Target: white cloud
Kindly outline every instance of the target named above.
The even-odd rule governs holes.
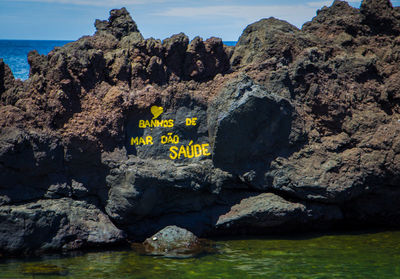
[[[197,7],[180,7],[168,8],[153,15],[159,16],[189,18],[196,18],[200,19],[209,18],[234,18],[242,21],[253,22],[262,18],[273,17],[284,20],[300,28],[302,24],[312,19],[316,15],[316,11],[324,6],[330,7],[335,0],[327,0],[323,1],[312,1],[288,5],[221,5]],[[353,6],[360,5],[361,0],[355,1],[346,1]]]
[[[306,4],[311,7],[318,8],[325,6],[330,6],[332,3],[332,1],[314,1],[312,2],[307,2]]]
[[[131,5],[145,4],[166,2],[168,0],[15,0],[13,1],[26,2],[51,3],[58,4],[62,4],[81,5],[88,6],[109,7],[117,7]]]
[[[253,6],[233,5],[208,6],[202,7],[177,7],[164,10],[155,14],[157,16],[177,17],[196,18],[218,17],[233,18],[244,20],[248,22],[253,22],[260,19],[272,16],[289,22],[299,27],[305,22],[311,20],[316,14],[316,8],[311,5],[301,5],[257,5]]]

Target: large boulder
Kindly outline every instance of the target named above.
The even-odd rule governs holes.
[[[100,211],[97,207],[86,202],[63,198],[64,199],[44,200],[40,200],[34,202],[11,206],[0,206],[0,251],[4,253],[38,252],[43,251],[64,249],[68,250],[107,244],[116,244],[124,240],[125,237],[122,231],[116,228],[105,214]]]
[[[32,131],[28,132],[23,130],[6,128],[0,132],[0,178],[1,184],[0,205],[16,203],[41,198],[50,193],[51,185],[56,185],[61,184],[64,176],[59,174],[63,171],[63,159],[64,155],[63,148],[58,138],[53,135],[44,133],[40,131]],[[20,175],[22,171],[24,175]]]
[[[131,159],[124,162],[124,166],[117,165],[118,167],[112,170],[110,175],[106,179],[110,189],[105,209],[114,222],[124,227],[133,227],[132,235],[137,236],[143,236],[142,231],[150,231],[154,226],[143,226],[143,228],[136,228],[147,218],[158,218],[171,215],[178,213],[183,215],[191,212],[200,211],[214,205],[222,187],[226,184],[230,184],[230,175],[218,169],[213,169],[210,160],[202,162],[183,165],[175,164],[167,160],[157,160],[157,162],[150,160]],[[185,226],[195,229],[189,220],[186,220]],[[153,225],[158,223],[153,221]]]
[[[240,203],[233,206],[230,211],[219,217],[216,226],[218,230],[227,231],[238,231],[243,234],[260,234],[280,231],[284,228],[289,229],[295,229],[300,231],[305,229],[306,224],[318,223],[321,229],[323,224],[333,224],[342,218],[342,213],[339,207],[314,204],[302,202],[297,203],[288,201],[277,195],[269,193],[262,194],[243,199]]]
[[[262,189],[269,183],[264,181],[262,172],[268,170],[268,166],[277,156],[286,156],[291,153],[293,146],[292,122],[294,117],[294,109],[289,100],[267,91],[247,77],[243,77],[228,85],[216,98],[208,110],[209,133],[212,147],[213,161],[215,166],[241,176],[248,183]]]

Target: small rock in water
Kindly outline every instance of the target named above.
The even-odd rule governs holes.
[[[143,242],[144,252],[149,255],[153,255],[169,257],[174,257],[183,258],[190,257],[205,253],[214,252],[210,241],[198,239],[194,234],[187,230],[176,226],[168,226],[157,233]]]

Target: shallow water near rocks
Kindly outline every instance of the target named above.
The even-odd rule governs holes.
[[[308,278],[400,278],[400,231],[372,233],[329,235],[297,238],[232,240],[216,241],[219,253],[198,258],[182,259],[142,256],[132,251],[93,252],[71,257],[45,257],[39,260],[0,260],[0,278],[153,278]],[[36,274],[33,267],[37,267],[40,272]],[[49,268],[49,273],[45,273],[45,267]]]

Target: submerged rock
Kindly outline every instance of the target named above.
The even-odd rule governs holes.
[[[21,268],[22,275],[23,274],[35,276],[41,276],[39,275],[45,276],[49,276],[53,275],[58,276],[64,276],[68,275],[69,272],[67,268],[61,266],[49,264],[40,263],[34,262],[36,263],[23,264]]]

